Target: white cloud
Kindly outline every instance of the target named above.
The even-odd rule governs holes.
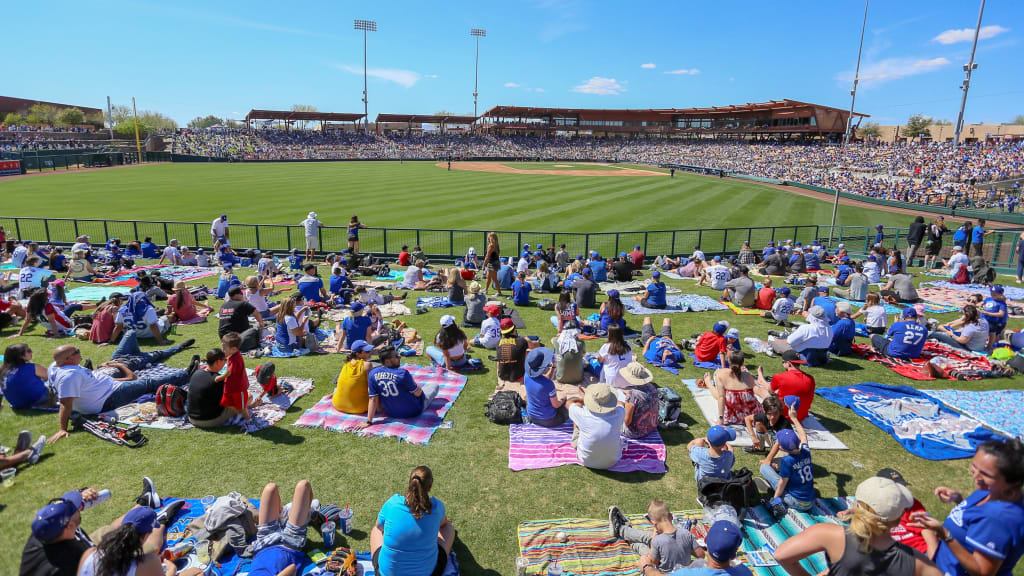
[[[974,37],[974,29],[950,29],[943,32],[933,38],[933,41],[945,45],[963,42],[972,42]],[[981,27],[979,34],[979,39],[988,39],[1008,31],[1010,29],[995,25]]]
[[[860,82],[864,85],[869,85],[927,73],[952,64],[947,58],[941,57],[926,59],[908,57],[887,58],[876,62],[870,62],[861,67]],[[843,85],[853,82],[853,71],[846,71],[836,75],[836,79]]]
[[[596,76],[583,83],[572,88],[572,92],[601,95],[618,95],[627,90],[623,85],[625,82],[621,83],[614,79]]]
[[[534,88],[533,91],[536,92],[544,92],[546,91],[542,88]]]
[[[696,75],[700,73],[700,70],[695,68],[688,69],[682,68],[684,69],[680,69],[669,71],[664,72],[665,74],[680,75]]]
[[[380,68],[368,68],[366,71],[367,76],[377,78],[395,83],[407,88],[413,87],[423,76],[419,73],[411,70]],[[348,65],[336,65],[338,69],[354,74],[363,75],[363,69],[359,67]]]
[[[650,63],[645,63],[640,66],[641,68],[646,69],[652,69],[656,68],[656,64],[654,63],[648,62]]]
[[[521,85],[517,83],[513,82],[506,82],[503,87],[510,88],[517,88],[521,87]]]
[[[439,77],[439,75],[435,74],[427,74],[423,75],[423,78],[430,79],[438,79]]]

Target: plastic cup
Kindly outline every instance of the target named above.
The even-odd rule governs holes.
[[[207,495],[202,498],[201,502],[205,508],[210,506],[214,504],[216,500],[215,496],[211,495]]]
[[[14,479],[17,471],[15,467],[10,467],[0,471],[0,480],[5,488],[8,488],[14,485]]]
[[[339,519],[338,523],[343,535],[349,535],[353,528],[353,509],[347,508],[341,511],[339,515]]]

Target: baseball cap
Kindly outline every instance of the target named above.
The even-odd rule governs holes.
[[[203,248],[199,248],[195,251],[199,254],[201,254],[205,253],[205,250]]]
[[[731,328],[727,331],[726,336],[728,338],[734,338],[738,339],[740,337],[740,333],[738,329],[736,328]]]
[[[159,526],[156,510],[147,506],[140,506],[130,510],[124,517],[122,521],[122,525],[127,524],[133,525],[136,531],[140,536],[148,534]]]
[[[788,296],[791,292],[790,288],[784,286],[777,289],[776,290],[777,293],[782,294],[786,296]]]
[[[350,348],[353,352],[368,352],[373,350],[373,347],[364,340],[360,339],[353,342]]]
[[[876,226],[876,229],[883,229],[883,225],[880,224]]]
[[[838,246],[839,249],[845,248],[845,243],[840,243]]]
[[[590,277],[592,274],[592,269],[589,267],[584,267],[582,271],[582,275],[586,277]]]
[[[501,257],[500,260],[501,263],[506,263],[508,262],[508,258],[506,257]]]
[[[734,441],[737,436],[736,430],[720,425],[714,425],[709,428],[707,435],[708,442],[713,446],[720,446],[730,441]]]
[[[527,356],[526,361],[527,366],[530,377],[538,377],[546,370],[551,363],[553,356],[552,350],[544,347],[540,347],[532,349]]]
[[[892,468],[884,468],[879,470],[876,476],[883,478],[889,479],[906,487],[909,484],[900,472]]]
[[[525,250],[526,250],[530,248],[530,244],[526,243],[527,244],[523,244],[522,248]]]
[[[952,247],[953,251],[962,251],[963,249],[961,246],[957,245],[956,245]]]
[[[852,314],[852,307],[850,303],[846,302],[838,302],[836,305],[836,312],[844,313],[848,315]]]
[[[706,548],[709,555],[717,561],[723,563],[731,561],[736,555],[738,549],[742,541],[742,535],[739,526],[728,520],[718,520],[711,526],[705,538]]]
[[[850,258],[848,256],[844,256],[840,258],[840,262],[849,262],[850,260]]]
[[[660,278],[661,274],[662,273],[658,270],[654,270],[651,275],[653,279],[654,278]]]
[[[889,478],[875,476],[865,480],[858,485],[855,495],[857,501],[870,507],[878,518],[885,523],[889,523],[898,520],[909,507],[913,505],[913,497],[909,489]]]
[[[810,316],[816,318],[825,318],[825,310],[820,306],[812,306],[808,311]]]
[[[828,287],[826,286],[819,286],[818,288],[818,292],[821,293],[828,293]]]
[[[505,318],[501,320],[500,327],[502,334],[508,334],[515,330],[515,325],[511,318]]]
[[[171,245],[173,245],[178,244],[178,240],[176,239],[171,239],[169,243]],[[84,237],[87,238],[89,237]]]
[[[801,247],[803,246],[802,242],[798,241],[795,244],[796,247]]]
[[[82,508],[82,494],[78,491],[68,491],[59,498],[52,501],[38,511],[31,525],[32,534],[43,543],[56,539],[66,527],[75,513]]]
[[[528,250],[525,250],[521,251],[521,257],[523,257],[525,258],[530,256],[530,252]]]
[[[221,220],[227,220],[227,216],[226,214],[222,214],[220,217]]]
[[[454,325],[455,321],[454,316],[450,315],[443,315],[440,319],[440,325],[443,327]]]
[[[782,429],[777,434],[777,441],[782,449],[788,452],[795,450],[800,446],[800,440],[797,434],[791,429]]]
[[[781,358],[783,362],[788,362],[796,364],[803,364],[806,362],[801,359],[799,354],[795,350],[789,349],[781,353]]]
[[[583,260],[584,258],[585,257],[581,254],[577,254],[575,258],[577,260]]]
[[[1005,290],[1004,286],[1000,285],[995,285],[991,287],[991,292],[994,293],[1002,294],[1006,291]]]
[[[721,262],[721,256],[719,255],[717,255],[713,257],[713,261],[717,262]]]
[[[316,218],[317,216],[315,212],[312,211],[308,213],[308,217],[311,218]]]
[[[353,302],[350,307],[353,314],[359,314],[364,310],[365,306],[362,302]]]
[[[639,245],[635,245],[635,249],[637,250],[641,249],[641,246]]]
[[[872,254],[867,256],[866,260],[871,262],[875,262],[876,260],[875,256]]]
[[[618,290],[614,289],[610,289],[612,290],[608,290],[607,295],[610,298],[619,298],[620,294]]]
[[[902,315],[903,318],[917,318],[918,315],[916,310],[912,307],[903,308]]]
[[[726,321],[721,321],[715,323],[712,330],[715,333],[721,335],[727,331],[729,327],[729,323]]]
[[[482,309],[489,315],[496,318],[500,313],[500,306],[491,304],[493,305],[487,305]]]
[[[621,252],[619,255],[620,258],[625,258],[627,257],[627,253],[625,252]]]

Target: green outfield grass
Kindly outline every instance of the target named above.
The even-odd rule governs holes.
[[[483,407],[497,380],[488,351],[474,351],[486,369],[470,374],[467,386],[448,414],[453,428],[438,430],[428,447],[291,426],[301,413],[331,391],[343,360],[339,355],[276,360],[278,374],[314,378],[317,388],[294,406],[278,426],[247,436],[232,431],[146,431],[150,443],[137,450],[124,449],[79,432],[46,448],[40,464],[19,470],[14,487],[0,489],[0,574],[15,574],[34,511],[67,490],[87,486],[111,488],[113,500],[84,512],[83,527],[91,531],[123,514],[139,491],[142,475],[152,476],[163,496],[199,497],[236,491],[257,498],[265,482],[274,481],[289,495],[296,480],[309,478],[320,501],[354,506],[356,532],[339,542],[364,551],[379,506],[393,493],[403,491],[409,471],[416,465],[431,465],[435,476],[433,495],[443,500],[459,534],[456,549],[464,576],[513,574],[519,521],[564,517],[604,518],[613,503],[628,513],[642,512],[651,498],[664,498],[674,510],[696,508],[696,483],[684,445],[708,427],[680,380],[704,374],[688,364],[677,377],[655,368],[655,383],[680,390],[689,431],[666,431],[669,473],[663,475],[606,473],[574,467],[512,473],[507,466],[508,428],[487,422]],[[226,210],[234,221],[293,223],[314,208],[328,224],[340,224],[356,211],[368,225],[406,225],[596,231],[689,226],[735,226],[828,222],[829,204],[759,186],[678,174],[676,179],[580,178],[447,172],[427,164],[339,164],[167,165],[19,179],[0,183],[5,215],[209,220]],[[819,398],[812,410],[851,450],[814,452],[816,486],[824,497],[852,494],[857,484],[883,467],[898,467],[932,514],[943,518],[950,510],[931,494],[937,484],[971,491],[967,461],[930,462],[911,456],[886,434],[851,412]],[[843,358],[824,368],[810,369],[819,387],[874,382],[915,385],[877,364]],[[757,317],[708,312],[671,315],[676,339],[707,330],[716,320],[727,319],[746,336],[764,337],[771,324]],[[0,412],[0,444],[11,445],[20,429],[51,436],[57,429],[57,414],[6,409]],[[197,338],[197,346],[167,361],[171,366],[186,367],[190,356],[218,345],[215,322],[178,328],[171,341]],[[37,325],[22,340],[8,340],[11,329],[2,332],[3,346],[19,341],[32,345],[37,363],[48,363],[59,340],[47,339]],[[901,225],[906,217],[843,207],[841,223]],[[545,312],[531,306],[518,308],[529,329],[546,342],[556,333]],[[1021,386],[1020,376],[1007,380],[921,383],[930,388],[996,389]],[[429,340],[434,338],[442,310],[402,318]],[[74,341],[95,364],[108,359],[112,348]],[[760,356],[747,363],[773,373],[782,369],[779,359]],[[756,471],[759,458],[738,451],[736,464]],[[691,282],[668,281],[690,293],[716,294]],[[638,330],[643,317],[627,316],[627,323]],[[310,531],[310,547],[320,546],[320,536]],[[1024,320],[1010,319],[1010,329],[1024,328]],[[596,351],[602,341],[587,341],[587,350]]]

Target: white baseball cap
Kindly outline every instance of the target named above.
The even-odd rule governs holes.
[[[317,218],[317,217],[316,213],[311,211],[308,215],[309,218]]]
[[[856,500],[870,507],[878,518],[887,524],[900,519],[904,512],[913,505],[913,497],[909,489],[888,478],[875,476],[867,479],[858,485],[855,495]]]

